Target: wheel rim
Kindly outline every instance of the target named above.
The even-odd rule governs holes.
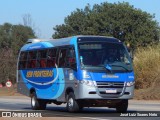
[[[74,102],[72,98],[69,98],[68,103],[68,105],[70,108],[73,107]]]
[[[36,102],[34,97],[32,97],[32,101],[31,101],[33,108],[35,106]]]

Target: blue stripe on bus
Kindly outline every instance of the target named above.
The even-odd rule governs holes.
[[[58,69],[59,74],[58,78],[54,83],[47,85],[37,85],[33,83],[28,82],[26,77],[24,76],[26,76],[26,72],[25,72],[22,70],[20,71],[22,76],[22,78],[24,82],[25,83],[29,83],[27,84],[26,85],[29,91],[32,88],[36,88],[36,93],[38,98],[49,99],[55,99],[59,97],[63,92],[65,84],[64,82],[65,80],[64,81],[64,76],[63,69],[61,68]],[[55,69],[54,70],[54,75],[55,77],[57,73]]]
[[[59,85],[58,83],[59,88],[55,96],[51,98],[53,99],[57,98],[63,93],[65,85],[64,81],[65,81],[63,69],[61,68],[58,69],[58,70],[60,74],[59,75]]]

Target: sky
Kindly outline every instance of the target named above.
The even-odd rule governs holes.
[[[32,20],[32,25],[36,33],[39,38],[52,38],[52,34],[54,33],[53,27],[57,26],[55,25],[60,25],[64,23],[64,18],[71,14],[71,12],[75,11],[77,7],[78,8],[83,9],[88,3],[92,6],[95,4],[99,4],[105,2],[112,3],[123,2],[128,2],[136,8],[138,8],[151,14],[155,14],[155,20],[157,20],[160,24],[160,0],[0,0],[0,25],[2,25],[7,22],[13,24],[13,25],[18,24],[23,24],[23,17],[25,14],[29,14],[31,16]]]

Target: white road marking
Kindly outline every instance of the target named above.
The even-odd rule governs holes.
[[[110,119],[106,119],[100,118],[88,117],[81,117],[79,118],[85,119],[98,120],[112,120]]]

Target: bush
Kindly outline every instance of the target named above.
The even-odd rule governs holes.
[[[143,89],[153,87],[160,85],[160,44],[152,46],[151,46],[144,48],[140,48],[136,50],[134,58],[134,68],[136,79],[136,89]]]

